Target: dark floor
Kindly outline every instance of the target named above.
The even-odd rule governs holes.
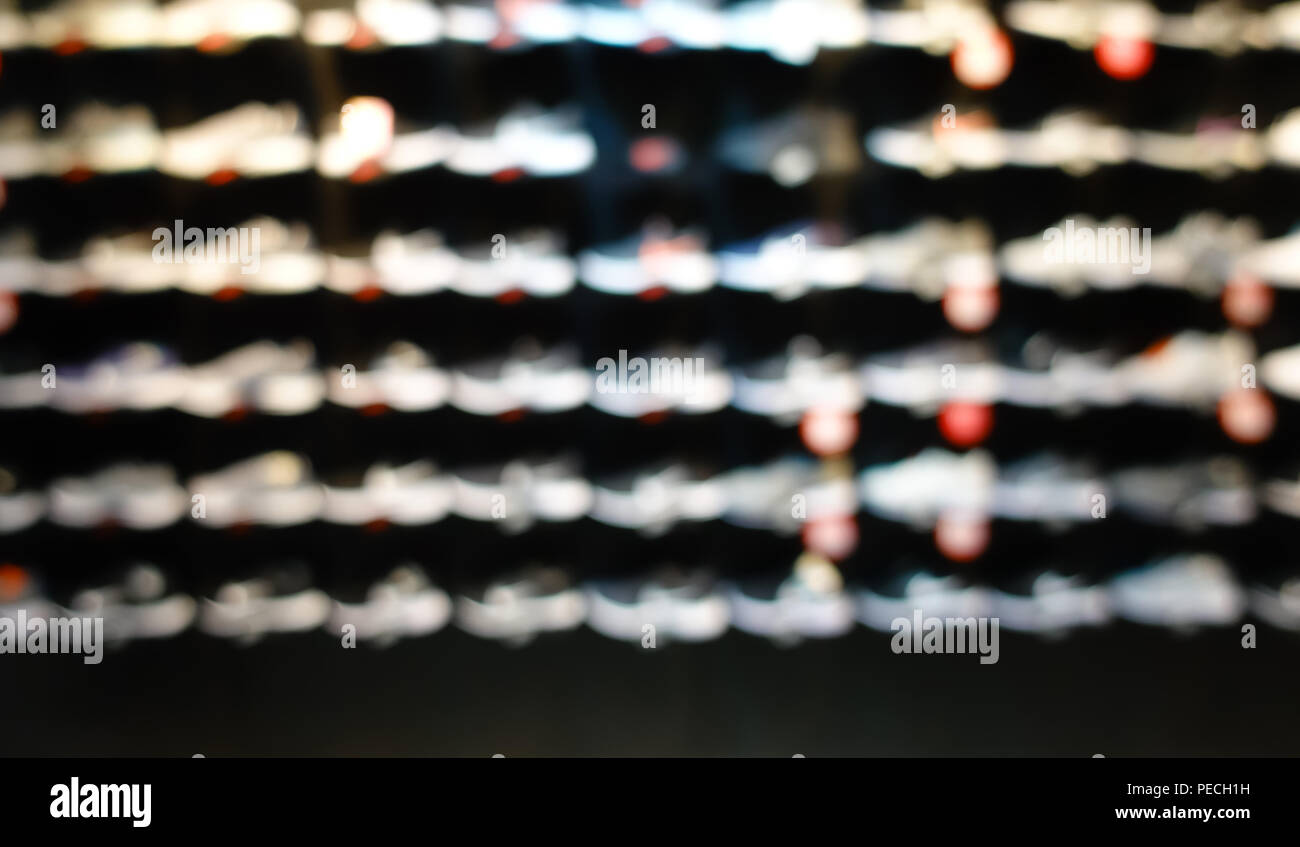
[[[322,634],[276,638],[246,649],[196,635],[108,654],[100,666],[85,666],[71,656],[8,656],[0,665],[0,690],[26,694],[0,697],[0,753],[11,755],[425,754],[462,756],[599,755],[1062,755],[1300,754],[1300,678],[1294,669],[1298,636],[1261,627],[1257,649],[1243,649],[1236,629],[1207,630],[1188,636],[1134,627],[1114,627],[1053,642],[1003,633],[1000,663],[984,666],[972,655],[894,655],[887,635],[860,629],[848,637],[786,649],[738,633],[708,644],[643,650],[582,631],[511,649],[451,631],[386,650],[344,650]]]

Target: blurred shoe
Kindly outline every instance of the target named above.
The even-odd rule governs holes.
[[[970,286],[996,287],[998,278],[990,231],[985,223],[973,220],[956,222],[928,217],[896,232],[878,233],[860,238],[855,244],[867,255],[870,273],[865,285],[873,289],[889,291],[911,291],[923,299],[937,300],[950,290]]]
[[[503,465],[464,469],[455,474],[455,511],[463,517],[483,521],[489,520],[500,521],[505,529],[516,532],[526,528],[536,519],[554,522],[570,522],[584,517],[592,507],[592,484],[578,475],[573,462],[563,459],[537,462],[515,461]]]
[[[691,230],[675,231],[665,222],[654,222],[646,226],[642,232],[611,244],[594,247],[583,251],[578,258],[578,273],[588,286],[604,293],[626,295],[646,295],[661,288],[676,293],[697,293],[711,288],[718,274],[714,258],[707,252],[705,238],[700,232]]]
[[[580,4],[581,16],[580,32],[583,38],[596,44],[613,47],[636,47],[649,41],[658,34],[641,10],[613,0],[593,0]]]
[[[674,344],[647,351],[645,355],[628,356],[627,351],[619,350],[618,359],[603,356],[597,361],[594,388],[588,399],[591,406],[607,414],[628,418],[637,418],[677,411],[693,414],[709,413],[724,408],[732,398],[732,378],[718,363],[716,349],[710,345],[694,349]]]
[[[527,643],[540,633],[571,630],[580,626],[585,618],[586,606],[582,591],[571,586],[564,574],[556,569],[531,568],[518,575],[494,582],[481,591],[458,597],[456,605],[456,622],[463,630],[480,637],[499,639],[518,645]]]
[[[993,495],[992,514],[1000,518],[1012,520],[1029,520],[1061,523],[1091,520],[1095,497],[1101,496],[1104,503],[1114,487],[1122,485],[1121,480],[1112,480],[1111,488],[1101,482],[1098,473],[1085,462],[1068,460],[1058,456],[1048,454],[1034,456],[1008,465],[999,469]]]
[[[19,532],[33,525],[46,514],[46,496],[41,492],[24,487],[23,480],[14,468],[0,467],[0,533],[10,533]]]
[[[967,585],[961,578],[954,576],[936,576],[924,571],[907,573],[887,579],[875,588],[861,591],[857,597],[856,618],[871,629],[884,632],[894,630],[893,623],[897,618],[905,618],[910,622],[918,609],[925,617],[960,618],[988,616],[992,610],[990,604],[991,598],[985,589]]]
[[[905,522],[916,527],[930,527],[945,513],[988,515],[993,505],[997,478],[997,468],[989,454],[977,450],[958,455],[935,448],[929,448],[914,456],[891,464],[867,468],[860,474],[859,483],[863,504],[868,511],[890,520]]]
[[[324,378],[311,366],[315,355],[309,343],[299,342],[282,346],[270,341],[259,341],[237,349],[206,363],[189,367],[185,393],[176,403],[178,409],[197,416],[216,417],[251,408],[274,414],[290,415],[303,413],[318,407],[325,395]]]
[[[251,177],[270,176],[302,171],[312,167],[315,156],[314,145],[297,106],[287,102],[273,106],[258,102],[251,102],[184,127],[164,131],[159,170],[177,177],[200,180],[224,174]]]
[[[109,585],[79,591],[71,600],[71,610],[78,615],[102,617],[104,621],[104,638],[111,642],[126,642],[137,639],[169,638],[186,630],[195,621],[197,605],[191,596],[181,593],[168,593],[167,581],[162,572],[152,565],[140,564],[131,568],[120,581]]]
[[[855,622],[853,601],[843,590],[842,578],[833,564],[817,555],[805,553],[796,563],[791,575],[774,587],[765,583],[748,581],[732,588],[729,594],[733,626],[742,631],[775,639],[780,642],[793,643],[805,637],[827,638],[840,636],[851,630]]]
[[[301,21],[297,7],[286,0],[173,0],[162,8],[162,44],[176,47],[194,47],[211,50],[263,37],[293,38],[299,30]]]
[[[225,527],[237,524],[261,524],[273,526],[297,525],[317,519],[322,512],[324,500],[322,488],[312,477],[309,465],[305,459],[293,453],[278,451],[241,461],[215,472],[195,476],[189,482],[189,491],[194,495],[202,495],[205,515],[198,519],[200,523],[215,527]]]
[[[573,288],[576,276],[575,262],[564,254],[563,239],[557,232],[541,229],[533,229],[514,234],[490,245],[481,244],[460,248],[459,273],[450,284],[453,289],[466,296],[483,297],[500,297],[516,291],[542,297],[553,297],[565,294]]]
[[[426,352],[410,342],[399,341],[392,344],[372,362],[369,370],[348,373],[341,370],[329,378],[327,391],[330,400],[337,404],[353,408],[363,408],[382,405],[402,411],[425,411],[440,407],[446,402],[450,392],[451,380],[444,371],[434,366]]]
[[[831,289],[863,285],[870,276],[870,257],[860,244],[848,242],[840,228],[832,224],[817,223],[809,225],[796,224],[781,228],[763,237],[723,248],[718,254],[719,282],[737,290],[766,292],[783,299],[793,299],[812,289]]]
[[[1271,352],[1262,356],[1259,367],[1259,378],[1271,391],[1295,400],[1300,399],[1300,344]]]
[[[1001,399],[1002,366],[994,359],[990,346],[981,341],[966,340],[926,344],[906,350],[872,355],[860,366],[861,379],[871,399],[891,405],[908,408],[918,413],[932,414],[945,402],[957,401],[995,403]]]
[[[24,356],[11,353],[0,360],[0,409],[38,408],[51,404],[57,387],[57,367],[52,363],[40,361],[40,357],[33,353]]]
[[[410,565],[397,568],[371,587],[363,603],[333,602],[328,627],[337,636],[348,626],[355,627],[356,638],[387,647],[404,637],[418,637],[431,634],[443,628],[452,616],[452,603],[447,594],[431,584],[419,568]]]
[[[1247,252],[1238,266],[1238,270],[1246,272],[1275,285],[1288,288],[1300,288],[1300,229],[1296,229],[1284,236],[1259,242],[1255,247]],[[1298,110],[1298,124],[1300,124],[1300,110]]]
[[[186,393],[188,382],[187,370],[171,351],[152,343],[138,342],[120,347],[80,367],[64,367],[57,374],[57,388],[52,393],[51,405],[69,413],[82,414],[99,411],[134,410],[156,410],[171,407]]]
[[[40,131],[38,113],[28,108],[14,108],[4,113],[0,120],[0,177],[7,180],[26,179],[47,174],[48,170],[46,148],[39,136]]]
[[[150,232],[138,231],[113,237],[96,236],[85,243],[82,261],[86,272],[93,278],[95,286],[127,293],[151,293],[163,291],[179,283],[182,275],[179,265],[156,260],[153,250],[159,242]]]
[[[821,48],[846,49],[865,45],[870,31],[869,11],[855,3],[844,0],[747,0],[727,6],[723,12],[723,39],[729,48],[744,50],[763,51],[788,64],[805,65],[813,61]]]
[[[1227,625],[1236,622],[1245,609],[1245,597],[1225,563],[1218,557],[1206,554],[1172,556],[1136,570],[1123,573],[1111,580],[1110,591],[1115,611],[1124,618],[1148,625],[1183,627],[1202,625]]]
[[[148,108],[142,105],[110,106],[98,103],[88,103],[78,107],[54,133],[46,148],[46,168],[48,173],[59,175],[78,172],[101,173],[120,173],[153,169],[157,166],[163,147],[163,139]]]
[[[1257,581],[1249,591],[1250,609],[1257,615],[1274,626],[1293,631],[1300,631],[1300,578],[1292,577],[1275,583]]]
[[[930,178],[943,177],[959,169],[988,170],[1004,166],[1008,156],[1006,141],[990,115],[982,111],[955,117],[951,125],[944,125],[940,117],[924,117],[899,126],[879,126],[868,132],[865,138],[865,149],[872,158],[893,166],[915,170]]]
[[[264,576],[241,581],[232,581],[221,586],[212,598],[204,598],[200,606],[199,628],[210,635],[236,639],[250,645],[270,633],[301,632],[319,628],[328,620],[332,607],[329,595],[306,584],[303,575],[295,570],[284,571],[276,570]]]
[[[1223,119],[1201,119],[1191,131],[1177,132],[1133,131],[1133,161],[1167,169],[1198,172],[1210,177],[1223,178],[1238,170],[1255,171],[1267,164],[1268,156],[1265,137],[1254,129],[1242,128],[1240,114]]]
[[[783,186],[798,186],[817,176],[844,176],[855,172],[862,166],[852,123],[848,115],[830,110],[809,107],[796,110],[753,124],[724,131],[718,143],[718,157],[729,166],[742,172],[766,174]]]
[[[1035,576],[1024,591],[990,590],[988,596],[993,616],[999,619],[1001,626],[1011,630],[1042,633],[1054,633],[1083,626],[1098,626],[1109,622],[1109,600],[1106,588],[1086,583],[1080,576],[1065,576],[1049,571]]]
[[[172,525],[190,509],[190,497],[184,488],[177,483],[173,469],[164,465],[118,464],[88,477],[64,477],[53,481],[49,488],[49,513],[52,520],[67,527],[86,528],[112,521],[132,529],[150,530]]]
[[[740,410],[783,420],[794,420],[811,407],[857,412],[865,402],[859,379],[845,356],[834,354],[823,354],[817,342],[801,336],[790,343],[789,353],[733,370],[733,405]]]
[[[365,182],[381,174],[400,174],[432,167],[443,162],[456,147],[457,133],[448,126],[428,126],[413,123],[393,113],[392,106],[379,98],[363,97],[350,100],[342,106],[338,120],[330,120],[321,134],[316,166],[322,175],[337,179],[348,178],[356,182]]]
[[[453,498],[453,482],[448,476],[438,473],[432,462],[418,461],[397,467],[382,463],[372,465],[355,485],[345,486],[326,484],[322,485],[324,497],[321,518],[334,523],[360,525],[382,520],[404,525],[424,525],[438,522],[450,511]]]
[[[546,112],[534,106],[516,107],[487,126],[461,131],[457,142],[447,161],[447,166],[454,171],[471,176],[484,176],[505,173],[516,169],[533,176],[544,177],[568,176],[585,171],[594,162],[596,154],[595,142],[581,127],[580,116],[576,110],[568,109]]]
[[[726,510],[722,518],[733,525],[754,529],[773,530],[787,535],[796,532],[806,520],[825,514],[853,513],[857,511],[857,497],[850,484],[847,500],[843,497],[842,486],[821,480],[820,464],[805,458],[791,458],[764,465],[740,467],[725,474]],[[796,498],[803,495],[802,505]]]
[[[647,645],[647,637],[654,637],[647,646],[658,647],[660,641],[700,642],[717,638],[726,631],[730,620],[727,598],[712,580],[702,574],[687,575],[669,572],[645,579],[614,581],[599,581],[587,584],[585,593],[587,610],[586,621],[591,628],[608,637]]]
[[[1210,407],[1225,393],[1241,387],[1243,364],[1255,362],[1254,343],[1249,336],[1233,331],[1212,335],[1188,329],[1120,363],[1113,370],[1113,377],[1122,384],[1130,395],[1145,402],[1165,406]]]
[[[577,351],[568,347],[544,349],[534,343],[527,342],[516,346],[515,351],[503,364],[500,371],[500,381],[508,393],[521,401],[520,406],[539,412],[548,413],[572,410],[588,401],[592,388],[588,372],[577,363]]]
[[[1114,217],[1099,223],[1087,215],[1068,217],[1041,232],[1007,242],[999,251],[1000,264],[1008,278],[1025,285],[1050,288],[1065,296],[1077,296],[1090,288],[1110,291],[1134,288],[1156,279],[1154,275],[1136,273],[1133,261],[1092,261],[1093,254],[1087,255],[1087,260],[1070,261],[1061,256],[1050,256],[1048,234],[1052,231],[1065,238],[1067,245],[1074,232],[1120,231],[1126,235],[1133,229],[1133,221],[1122,217]],[[1154,268],[1154,243],[1147,257]]]
[[[720,477],[706,477],[683,464],[669,464],[656,469],[613,475],[594,485],[594,496],[589,516],[603,523],[623,528],[637,529],[649,534],[663,533],[678,520],[710,520],[718,518],[726,510],[726,485]]]
[[[1222,456],[1205,461],[1192,461],[1169,467],[1139,467],[1120,470],[1109,476],[1113,507],[1142,521],[1195,530],[1209,526],[1233,526],[1251,523],[1257,515],[1255,487],[1248,469],[1242,462],[1232,457]]]
[[[440,235],[432,230],[423,230],[405,235],[386,232],[376,237],[371,250],[370,259],[378,278],[378,285],[386,292],[398,295],[423,295],[437,292],[453,284],[461,270],[460,260],[454,251],[445,245]]]

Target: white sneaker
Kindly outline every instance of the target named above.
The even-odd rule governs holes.
[[[177,484],[173,468],[163,465],[118,464],[89,477],[56,479],[49,487],[49,513],[52,520],[65,526],[80,528],[92,527],[107,521],[113,521],[133,529],[146,530],[156,529],[173,524],[189,510],[190,498],[184,488]]]
[[[197,605],[191,596],[181,593],[166,593],[166,579],[158,569],[150,565],[135,565],[125,576],[121,583],[83,590],[73,597],[70,608],[78,615],[102,617],[104,621],[104,636],[108,641],[125,642],[137,639],[169,638],[186,630],[195,621]]]
[[[357,639],[374,642],[379,646],[387,646],[404,637],[420,637],[439,631],[448,623],[452,613],[452,601],[445,592],[429,583],[424,573],[415,566],[404,566],[396,569],[371,587],[364,602],[355,604],[334,600],[328,627],[333,634],[340,634],[346,626],[354,626]]]
[[[837,637],[851,630],[855,622],[853,601],[843,590],[842,579],[834,565],[817,555],[804,553],[796,563],[792,573],[771,594],[757,586],[734,585],[729,592],[732,622],[738,630],[788,643],[795,642],[804,637],[819,638]]]
[[[456,622],[463,630],[480,637],[499,639],[520,645],[532,640],[538,633],[571,630],[581,625],[586,616],[586,605],[582,590],[571,586],[563,573],[554,569],[529,569],[519,576],[496,581],[480,593],[458,597],[456,605]]]
[[[323,510],[324,496],[321,486],[312,477],[309,465],[305,459],[293,453],[278,451],[238,462],[218,471],[193,477],[188,484],[190,495],[203,495],[204,516],[195,518],[202,524],[214,527],[225,527],[245,522],[274,526],[296,525],[317,519]]]
[[[314,145],[296,104],[286,102],[275,106],[253,102],[204,119],[192,125],[164,132],[159,170],[177,177],[200,180],[225,171],[249,177],[269,176],[301,171],[312,167],[315,158]]]
[[[1228,625],[1237,621],[1246,608],[1245,596],[1222,559],[1208,554],[1172,556],[1137,570],[1126,572],[1110,580],[1110,591],[1115,610],[1120,616],[1136,622],[1151,625],[1182,627],[1202,625]]]
[[[990,454],[977,450],[958,455],[936,448],[929,448],[914,456],[891,464],[866,468],[858,478],[862,500],[867,510],[886,519],[905,522],[918,527],[931,527],[942,514],[954,512],[988,515],[992,509],[998,470]]]

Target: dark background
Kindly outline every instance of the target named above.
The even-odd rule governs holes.
[[[831,103],[855,115],[859,138],[872,127],[937,113],[943,103],[989,106],[1005,126],[1032,122],[1066,105],[1090,106],[1124,126],[1189,131],[1200,116],[1239,116],[1242,103],[1256,104],[1261,131],[1299,102],[1300,55],[1281,51],[1229,58],[1160,48],[1151,74],[1131,84],[1105,78],[1088,53],[1014,34],[1017,66],[1006,84],[984,95],[961,89],[943,57],[875,47],[792,68],[759,54],[670,52],[656,56],[579,44],[506,53],[453,44],[356,54],[326,50],[330,93],[310,71],[322,56],[295,42],[259,42],[224,57],[185,50],[4,54],[0,108],[56,103],[63,121],[80,101],[147,102],[163,127],[179,126],[252,99],[298,101],[315,128],[342,95],[382,95],[409,121],[473,124],[522,99],[581,103],[601,151],[598,167],[579,178],[495,184],[433,170],[355,187],[300,175],[211,187],[150,174],[10,183],[0,225],[32,225],[51,259],[75,253],[85,238],[185,219],[189,226],[233,225],[260,213],[309,222],[326,248],[360,249],[382,228],[438,227],[457,245],[536,222],[562,227],[573,250],[632,234],[652,210],[708,230],[716,247],[800,217],[833,216],[858,233],[899,229],[923,214],[984,217],[1000,240],[1039,231],[1068,213],[1130,214],[1159,234],[1193,210],[1255,215],[1270,238],[1292,227],[1300,175],[1278,167],[1221,180],[1134,166],[1104,169],[1085,178],[1017,169],[932,180],[867,162],[855,178],[788,189],[725,169],[709,153],[720,132],[802,102]],[[896,657],[885,634],[859,629],[842,638],[785,648],[735,632],[711,643],[644,650],[581,630],[510,649],[452,629],[387,649],[345,650],[319,631],[238,647],[193,632],[163,643],[135,643],[91,667],[74,657],[7,656],[0,663],[0,754],[219,755],[223,753],[508,755],[1199,754],[1300,753],[1295,658],[1300,636],[1261,628],[1257,650],[1243,650],[1236,627],[1188,634],[1121,624],[1053,640],[1002,632],[1000,663],[983,667],[974,656]],[[451,363],[505,350],[519,336],[576,341],[585,360],[670,339],[721,341],[733,362],[777,353],[798,332],[853,354],[907,346],[950,333],[933,303],[865,291],[815,295],[790,303],[725,291],[648,303],[579,290],[560,300],[506,305],[445,294],[362,303],[329,293],[216,301],[176,293],[63,300],[24,296],[18,325],[0,340],[5,370],[86,360],[125,340],[156,339],[195,363],[257,338],[311,338],[324,365],[363,361],[393,338],[409,338]],[[649,425],[584,411],[505,422],[449,411],[368,418],[330,406],[304,417],[206,421],[171,412],[75,418],[46,410],[0,415],[0,460],[30,486],[125,459],[168,459],[184,477],[275,447],[306,453],[322,477],[358,472],[376,460],[432,457],[452,468],[520,455],[577,451],[590,477],[679,455],[718,470],[802,451],[795,430],[732,412]],[[374,532],[323,525],[230,533],[185,524],[162,532],[33,530],[0,539],[0,559],[32,567],[55,600],[112,578],[133,560],[157,561],[181,587],[200,594],[231,578],[298,561],[332,594],[351,597],[397,562],[414,558],[449,593],[478,585],[528,559],[561,563],[575,576],[631,575],[668,559],[730,575],[783,575],[800,543],[711,522],[649,540],[585,522],[505,537],[495,529],[452,518],[433,527]],[[1165,553],[1205,549],[1226,556],[1245,585],[1295,573],[1291,521],[1267,514],[1249,527],[1190,535],[1117,517],[1064,532],[996,523],[991,550],[964,572],[989,584],[1009,583],[1050,566],[1100,579]],[[1257,449],[1232,446],[1210,415],[1130,407],[1075,416],[999,407],[989,449],[1003,462],[1049,448],[1112,467],[1234,452],[1261,474],[1294,473],[1299,410],[1280,399],[1278,433]],[[1223,329],[1218,304],[1180,292],[1142,290],[1073,300],[1003,285],[1001,316],[986,336],[1009,356],[1038,328],[1132,352],[1182,328]],[[862,516],[862,545],[842,566],[850,585],[879,583],[906,566],[944,566],[925,535]],[[863,413],[855,466],[894,460],[941,441],[933,421],[874,404]],[[657,104],[659,132],[679,138],[692,153],[685,170],[649,178],[624,166],[645,103]],[[1295,343],[1300,294],[1280,292],[1273,319],[1254,334],[1263,350]]]
[[[94,666],[81,666],[79,657],[12,657],[5,663],[4,752],[13,755],[334,755],[610,756],[1079,755],[1296,755],[1296,675],[1291,671],[1298,637],[1262,628],[1257,649],[1244,650],[1236,629],[1208,631],[1192,637],[1121,624],[1054,642],[1002,632],[1000,662],[982,666],[975,655],[900,656],[889,652],[888,635],[859,629],[839,639],[785,649],[736,633],[706,644],[648,649],[609,641],[589,631],[543,638],[521,649],[502,647],[452,630],[386,650],[344,650],[321,633],[275,638],[246,650],[200,635],[134,645]]]

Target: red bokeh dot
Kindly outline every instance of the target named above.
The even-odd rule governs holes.
[[[1107,35],[1102,35],[1094,47],[1094,56],[1100,68],[1107,74],[1115,79],[1127,81],[1139,78],[1149,70],[1154,61],[1155,47],[1150,41],[1142,38]]]
[[[806,549],[836,561],[844,559],[856,549],[859,538],[857,523],[852,515],[833,515],[811,519],[805,522],[802,529],[802,539]]]
[[[1218,419],[1225,433],[1233,440],[1243,444],[1255,444],[1266,440],[1272,433],[1276,423],[1276,412],[1272,401],[1266,392],[1258,388],[1250,389],[1231,390],[1221,398],[1217,410]]]
[[[993,88],[1000,84],[1009,76],[1014,60],[1012,45],[1007,35],[996,27],[960,38],[949,57],[956,78],[969,88],[980,90]]]
[[[986,516],[969,514],[946,514],[939,516],[934,529],[934,538],[937,549],[950,560],[963,563],[973,561],[983,553],[989,544],[991,533],[990,523]]]
[[[964,401],[955,401],[945,404],[940,410],[937,420],[940,432],[949,443],[959,447],[969,447],[978,444],[986,439],[990,433],[993,425],[993,408],[988,404]]]
[[[1239,273],[1230,278],[1224,288],[1222,295],[1222,309],[1225,316],[1233,325],[1243,328],[1251,328],[1259,326],[1266,322],[1271,315],[1274,303],[1274,291],[1269,285],[1253,275]]]
[[[810,451],[822,456],[845,454],[856,441],[858,434],[858,423],[856,414],[846,410],[830,408],[812,408],[806,411],[800,423],[800,434],[803,441]]]

